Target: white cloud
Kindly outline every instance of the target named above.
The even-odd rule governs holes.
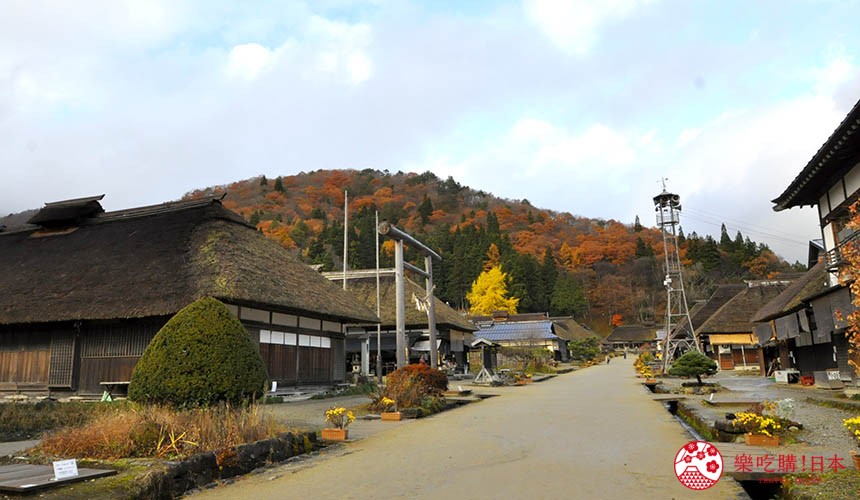
[[[270,67],[274,56],[273,52],[259,44],[255,43],[248,43],[235,46],[230,50],[228,57],[227,65],[225,70],[228,76],[248,81],[256,79],[261,73]]]
[[[597,41],[599,31],[603,24],[615,19],[624,18],[645,1],[639,0],[525,0],[523,6],[527,17],[542,33],[561,49],[570,53],[581,55],[587,53]]]
[[[352,24],[328,19],[315,15],[310,18],[307,28],[308,43],[312,46],[315,53],[315,68],[320,72],[336,76],[340,75],[344,77],[352,84],[360,84],[371,78],[373,71],[373,64],[368,52],[372,39],[372,31],[369,25],[362,23]]]

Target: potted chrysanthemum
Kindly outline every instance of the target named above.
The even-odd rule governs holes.
[[[856,416],[852,418],[843,420],[843,425],[851,435],[853,443],[859,447],[860,447],[860,416]],[[856,469],[860,470],[860,454],[855,451],[851,451],[850,453]]]
[[[386,421],[400,421],[402,417],[401,412],[397,410],[397,404],[395,400],[387,397],[382,397],[379,402],[383,409],[380,414],[381,420]]]
[[[345,441],[348,437],[348,427],[355,419],[353,412],[343,407],[333,407],[325,411],[325,417],[326,421],[334,426],[333,428],[323,428],[321,432],[322,439],[334,441]]]
[[[747,431],[744,435],[745,441],[747,445],[760,446],[778,446],[780,442],[780,437],[776,434],[783,428],[778,420],[769,416],[765,416],[752,412],[737,412],[732,422],[735,427],[742,428]]]

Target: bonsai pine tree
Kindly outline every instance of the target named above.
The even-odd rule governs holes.
[[[689,351],[678,358],[672,365],[669,370],[669,374],[675,376],[688,377],[695,376],[699,385],[702,385],[701,375],[712,375],[716,373],[717,367],[716,362],[709,358],[705,355],[697,351]]]
[[[239,320],[220,302],[212,298],[202,298],[182,309],[160,329],[145,350],[132,375],[129,388],[129,398],[134,401],[167,404],[179,407],[204,406],[224,401],[236,404],[261,395],[267,380],[267,374],[261,358],[247,331]]]

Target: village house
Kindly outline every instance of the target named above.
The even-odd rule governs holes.
[[[657,349],[658,339],[657,330],[655,326],[632,324],[616,326],[602,342],[605,348],[611,350],[619,350],[634,351],[638,350],[647,351],[653,351]]]
[[[239,317],[260,349],[271,380],[284,384],[327,384],[344,380],[345,324],[377,321],[375,313],[304,264],[284,248],[264,236],[214,198],[169,203],[104,213],[100,196],[46,204],[25,226],[0,231],[0,351],[0,390],[100,395],[107,384],[126,385],[136,364],[151,339],[173,314],[197,299],[208,295],[222,301]]]
[[[832,348],[829,341],[825,342],[824,333],[827,329],[818,329],[816,323],[811,301],[829,288],[826,265],[823,259],[814,266],[756,313],[752,319],[756,324],[756,333],[759,343],[762,345],[768,376],[775,370],[797,370],[801,376],[813,376],[815,371],[822,371],[837,367],[832,359]]]
[[[747,281],[745,287],[736,292],[736,288],[725,287],[716,291],[714,301],[725,301],[695,332],[705,352],[715,359],[720,370],[734,370],[738,369],[751,370],[764,374],[765,368],[758,339],[755,334],[755,327],[752,318],[762,307],[786,289],[790,281],[782,280],[760,281]]]
[[[567,346],[567,341],[556,334],[556,324],[544,313],[534,313],[512,314],[502,311],[497,311],[491,316],[474,316],[469,318],[479,327],[473,336],[483,339],[499,347],[499,365],[510,364],[511,360],[505,357],[503,348],[519,347],[545,349],[555,361],[569,361],[569,352]],[[480,363],[480,359],[473,356],[472,362]]]
[[[839,271],[845,263],[844,252],[846,246],[858,241],[859,232],[849,224],[851,217],[850,208],[860,197],[860,132],[860,102],[858,102],[796,177],[773,202],[775,212],[797,207],[816,206],[823,239],[828,288],[808,300],[812,308],[816,333],[811,342],[820,347],[795,354],[804,358],[817,353],[814,360],[798,360],[798,364],[822,368],[832,362],[832,369],[815,370],[813,375],[817,384],[831,382],[835,383],[852,382],[855,377],[855,370],[849,363],[850,355],[844,317],[854,310],[848,288],[839,282]],[[830,353],[825,359],[819,356],[826,351]]]
[[[564,317],[552,317],[548,318],[553,322],[553,331],[558,337],[568,343],[572,341],[584,340],[590,337],[599,337],[595,332],[570,316]],[[561,358],[558,361],[566,362],[570,361],[570,354],[569,349],[564,349],[560,354]]]
[[[478,328],[461,314],[434,296],[435,317],[437,336],[437,347],[441,368],[449,367],[461,372],[465,370],[469,345],[474,339],[472,333]],[[426,289],[408,278],[404,278],[405,329],[410,362],[419,362],[423,355],[429,364],[430,351],[428,317],[418,300],[426,295]],[[381,269],[379,293],[380,299],[380,347],[384,375],[396,368],[396,282],[394,269]],[[376,370],[377,346],[377,323],[347,325],[346,346],[347,361],[352,370],[367,374]],[[376,270],[354,270],[347,272],[347,292],[370,309],[377,311]],[[342,288],[343,272],[328,272],[323,275]],[[367,359],[367,366],[362,366],[362,359]]]

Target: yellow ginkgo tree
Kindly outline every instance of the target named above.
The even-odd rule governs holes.
[[[506,311],[515,315],[519,299],[515,297],[508,297],[507,281],[509,277],[502,270],[500,265],[494,265],[482,272],[472,284],[471,289],[466,295],[470,305],[469,313],[473,315],[490,315],[495,311]]]

